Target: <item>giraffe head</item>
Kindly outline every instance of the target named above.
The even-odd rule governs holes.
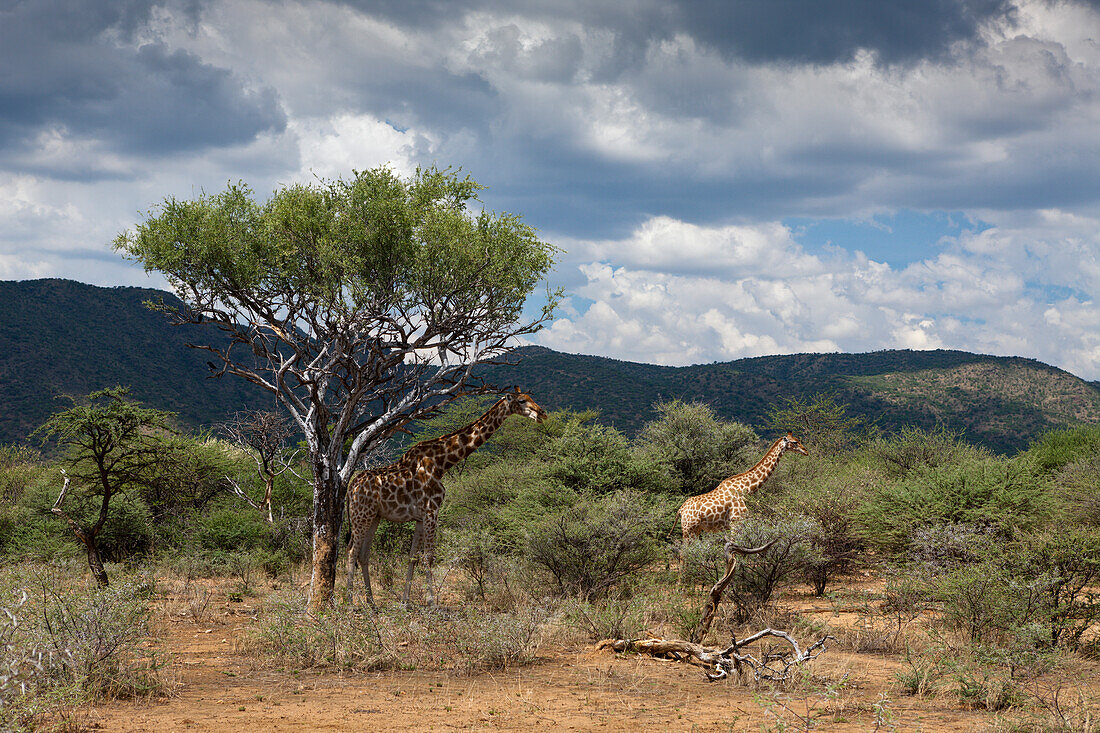
[[[781,453],[789,450],[808,456],[808,452],[798,438],[794,437],[792,433],[788,431],[787,435],[781,438]]]
[[[517,386],[514,392],[506,394],[503,399],[505,403],[508,415],[517,414],[531,419],[537,422],[542,422],[546,416],[545,412],[528,394],[521,392]]]

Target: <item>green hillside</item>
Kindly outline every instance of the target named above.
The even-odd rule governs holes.
[[[720,416],[762,428],[770,407],[789,397],[805,397],[824,392],[849,405],[851,411],[891,432],[909,424],[930,429],[940,424],[998,452],[1008,453],[1026,447],[1034,437],[1050,429],[1081,423],[1100,423],[1100,389],[1064,371],[1030,359],[987,356],[948,350],[924,351],[895,350],[858,354],[804,354],[750,358],[724,363],[678,367],[639,364],[598,357],[563,354],[539,347],[526,347],[517,366],[499,367],[494,377],[499,383],[524,385],[547,408],[599,408],[604,420],[631,434],[655,416],[651,404],[660,399],[698,400],[711,405]]]
[[[561,353],[540,347],[525,347],[515,354],[516,365],[488,368],[487,377],[500,386],[519,385],[531,392],[545,409],[599,409],[603,420],[632,435],[654,416],[653,402],[673,398],[709,403],[720,416],[763,428],[769,408],[787,398],[827,393],[888,432],[909,424],[929,428],[941,424],[999,452],[1014,452],[1048,429],[1100,421],[1099,386],[1034,360],[979,355],[957,351],[883,351],[861,354],[805,354],[761,357],[686,367],[667,367]],[[201,343],[215,332],[171,326],[164,317],[141,306],[143,301],[162,297],[173,302],[171,294],[143,288],[100,288],[61,279],[0,283],[0,443],[20,442],[61,404],[53,399],[57,394],[82,394],[117,383],[132,386],[135,397],[155,407],[177,411],[186,426],[209,426],[240,408],[271,405],[270,400],[238,378],[207,379],[206,354],[184,346],[189,337]]]
[[[83,395],[106,386],[129,385],[135,397],[151,406],[178,412],[183,423],[192,427],[209,425],[245,406],[271,405],[271,401],[239,378],[208,379],[205,353],[185,346],[189,337],[198,339],[193,330],[171,325],[165,316],[143,307],[143,301],[161,298],[178,303],[171,294],[156,290],[132,287],[102,288],[65,280],[0,281],[0,443],[21,442],[53,412],[68,405],[54,398],[62,394]]]

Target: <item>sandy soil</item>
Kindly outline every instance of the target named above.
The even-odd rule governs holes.
[[[82,711],[84,727],[114,731],[321,731],[489,729],[636,730],[753,731],[777,729],[775,717],[766,712],[770,704],[796,730],[806,729],[793,713],[811,719],[815,731],[961,731],[990,730],[995,719],[991,713],[963,710],[952,696],[918,698],[901,695],[892,676],[904,663],[897,657],[846,652],[834,647],[811,664],[816,676],[836,681],[848,674],[848,685],[832,701],[817,695],[786,694],[778,696],[794,713],[779,710],[774,690],[737,681],[706,682],[699,669],[685,664],[595,650],[593,646],[543,648],[535,665],[471,677],[440,671],[409,671],[353,674],[318,671],[287,672],[265,669],[240,649],[240,638],[254,618],[256,598],[212,610],[199,624],[181,615],[166,613],[155,644],[172,659],[167,672],[175,690],[168,698],[97,705]],[[883,706],[887,714],[876,716],[875,704]]]

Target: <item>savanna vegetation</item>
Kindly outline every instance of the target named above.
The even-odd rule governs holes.
[[[0,524],[3,724],[12,728],[56,725],[89,700],[163,695],[172,690],[171,663],[146,642],[166,613],[201,618],[214,605],[248,600],[260,608],[245,646],[260,664],[278,669],[403,670],[447,669],[460,675],[529,664],[549,645],[578,649],[603,638],[638,638],[652,631],[685,639],[698,621],[705,589],[724,571],[723,536],[708,535],[681,547],[675,512],[681,500],[755,464],[770,442],[745,425],[720,420],[705,404],[671,401],[657,404],[656,417],[631,440],[590,412],[555,411],[541,424],[514,418],[448,476],[436,575],[443,611],[425,608],[422,574],[414,585],[420,599],[407,608],[397,603],[412,526],[382,524],[371,560],[379,611],[369,613],[359,596],[312,615],[307,608],[311,497],[308,465],[292,440],[281,439],[274,450],[294,468],[271,475],[258,469],[256,448],[225,432],[196,435],[175,429],[171,416],[133,403],[124,390],[114,388],[58,412],[43,425],[41,449],[7,447],[0,451]],[[1100,427],[1052,431],[1012,458],[995,455],[942,430],[881,434],[826,397],[777,403],[770,412],[771,434],[797,428],[811,456],[786,456],[765,487],[752,495],[750,514],[733,538],[746,547],[778,540],[767,553],[743,558],[710,635],[711,642],[771,626],[805,640],[832,633],[839,649],[897,659],[893,696],[920,696],[956,707],[987,711],[989,723],[1007,730],[1089,730],[1096,701],[1082,681],[1100,662],[1100,507],[1096,500]],[[761,709],[769,725],[805,728],[835,711],[851,672],[814,677],[812,662],[797,682],[760,688]],[[409,441],[445,434],[477,418],[492,398],[470,397],[416,426]],[[831,613],[807,614],[790,599],[819,597]],[[54,512],[65,470],[71,481],[62,516]],[[883,705],[862,712],[869,722],[890,720]],[[99,569],[74,524],[94,541]],[[271,520],[262,500],[270,481]],[[203,578],[227,579],[213,592]]]

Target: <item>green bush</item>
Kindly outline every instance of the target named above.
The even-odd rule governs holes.
[[[4,552],[10,556],[49,561],[58,558],[83,554],[84,550],[71,529],[64,521],[50,512],[60,490],[60,477],[47,471],[25,489],[17,506],[10,511],[9,518],[11,531],[3,545]],[[118,562],[147,555],[152,548],[156,533],[149,511],[138,496],[123,493],[113,500],[105,523],[96,541],[104,560]],[[66,505],[69,514],[87,526],[99,512],[97,498],[74,492]]]
[[[1091,458],[1100,452],[1100,426],[1091,425],[1050,431],[1032,443],[1022,457],[1028,466],[1038,475],[1050,475],[1069,464]]]
[[[598,425],[570,424],[561,437],[543,447],[540,457],[547,462],[547,474],[550,479],[579,494],[606,494],[626,489],[649,493],[669,491],[672,487],[672,479],[652,454],[634,451],[629,440],[613,427]]]
[[[814,589],[815,595],[822,596],[830,580],[846,570],[865,551],[865,544],[855,512],[863,500],[864,489],[861,476],[841,465],[834,465],[832,470],[824,471],[820,477],[800,477],[790,483],[782,495],[772,500],[773,512],[782,515],[800,514],[814,521],[807,537],[814,547],[813,557],[806,560],[805,578]]]
[[[635,443],[641,453],[649,456],[669,473],[675,483],[675,489],[679,494],[692,495],[707,492],[724,479],[752,466],[755,462],[758,437],[752,429],[742,424],[719,420],[709,405],[671,400],[653,405],[658,417],[644,426]]]
[[[959,435],[942,427],[929,431],[907,426],[896,433],[887,437],[880,437],[869,445],[869,452],[874,458],[881,470],[890,478],[903,477],[913,472],[919,472],[951,464],[957,460],[961,454],[968,452],[968,448],[960,439]]]
[[[618,492],[604,496],[585,499],[571,507],[553,512],[529,530],[526,549],[527,559],[550,572],[558,592],[565,595],[604,596],[613,588],[628,581],[657,558],[659,551],[658,539],[670,513],[669,507],[662,503],[655,503],[634,492]]]
[[[742,547],[759,547],[775,541],[766,552],[741,556],[726,593],[737,602],[736,622],[743,623],[769,605],[777,588],[794,578],[802,576],[810,564],[822,562],[820,551],[813,545],[812,538],[821,531],[820,526],[807,516],[794,516],[769,518],[749,516],[742,520],[734,530],[733,542]]]
[[[200,515],[194,520],[193,541],[199,547],[209,550],[228,552],[247,551],[260,546],[270,536],[269,527],[261,514],[250,508],[241,508],[222,506]]]
[[[1100,621],[1100,530],[1090,527],[1062,526],[1027,535],[1008,546],[998,561],[1003,565],[1006,574],[1016,582],[1033,585],[1040,590],[1040,620],[1048,629],[1050,646],[1064,646],[1077,651],[1087,631]]]
[[[873,547],[900,556],[907,549],[919,528],[931,525],[957,523],[992,527],[1004,535],[1040,526],[1053,513],[1053,504],[1043,482],[1036,479],[1017,462],[978,453],[953,463],[926,470],[914,470],[899,480],[885,482],[874,489],[856,512],[864,539]]]

